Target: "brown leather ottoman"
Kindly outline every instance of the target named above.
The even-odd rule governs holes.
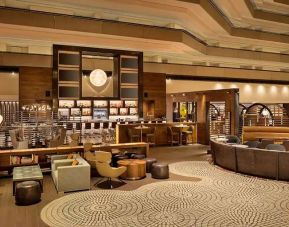
[[[167,163],[154,163],[153,165],[152,163],[152,168],[151,172],[152,178],[159,179],[168,179],[169,177],[169,168]]]
[[[41,188],[39,182],[35,181],[23,181],[25,182],[18,183],[16,186],[16,194],[15,196],[16,204],[21,205],[29,205],[34,204],[40,201],[41,197]]]
[[[152,167],[153,164],[157,162],[157,159],[155,158],[147,158],[143,160],[147,161],[146,162],[146,171],[147,173],[151,173]]]
[[[127,167],[127,168],[126,172],[121,175],[120,178],[127,180],[138,180],[146,177],[146,164],[145,160],[133,159],[123,159],[125,160],[120,160],[117,162],[118,166],[123,166]]]

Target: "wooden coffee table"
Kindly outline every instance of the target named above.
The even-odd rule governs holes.
[[[135,159],[122,159],[124,160],[120,160],[117,162],[118,166],[123,166],[127,167],[127,169],[125,173],[124,173],[120,176],[122,179],[129,180],[137,180],[142,179],[146,177],[146,162],[145,160]]]
[[[42,191],[43,193],[43,175],[42,173],[39,165],[35,165],[31,166],[15,167],[14,166],[13,173],[13,195],[15,195],[15,192],[16,184],[21,182],[28,181],[38,181],[40,185]]]

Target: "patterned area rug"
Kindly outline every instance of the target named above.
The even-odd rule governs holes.
[[[191,161],[174,163],[170,165],[170,171],[175,174],[192,177],[198,177],[202,179],[196,182],[184,181],[166,181],[145,185],[134,191],[101,190],[76,193],[64,196],[53,201],[44,207],[41,213],[42,220],[49,226],[171,226],[283,226],[289,226],[289,184],[270,180],[265,180],[253,177],[248,177],[219,169],[205,162]]]

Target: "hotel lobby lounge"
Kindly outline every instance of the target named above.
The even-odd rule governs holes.
[[[56,227],[79,226],[210,226],[289,226],[289,11],[289,1],[283,0],[189,0],[137,0],[66,1],[0,0],[0,226],[51,226]]]

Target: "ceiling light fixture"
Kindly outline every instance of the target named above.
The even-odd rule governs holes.
[[[107,76],[105,72],[103,70],[99,69],[97,69],[93,70],[90,74],[90,81],[94,86],[99,87],[103,86],[106,82],[107,80]]]

